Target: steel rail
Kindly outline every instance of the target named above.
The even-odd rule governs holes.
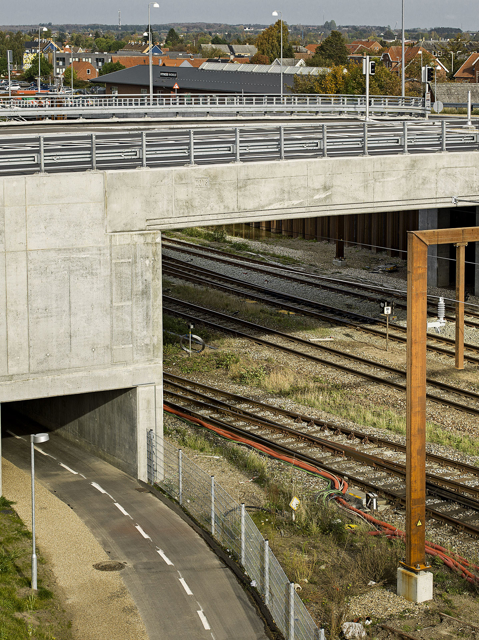
[[[199,322],[216,330],[234,334],[266,347],[280,350],[297,357],[301,357],[366,379],[375,383],[391,387],[403,392],[407,391],[405,385],[378,376],[354,369],[330,360],[309,354],[254,336],[247,334],[235,329],[201,318],[199,314],[209,315],[225,321],[281,337],[285,340],[306,346],[314,350],[321,350],[334,356],[358,362],[367,366],[389,372],[404,378],[406,374],[402,371],[390,366],[368,361],[358,356],[343,353],[328,347],[316,345],[301,339],[272,330],[195,305],[171,297],[163,296],[165,303],[163,307],[164,311],[187,319],[187,320]],[[468,406],[455,401],[446,399],[428,392],[426,395],[427,399],[473,415],[479,415],[479,408]],[[479,399],[479,394],[469,391],[460,389],[447,384],[427,379],[428,385],[466,397],[473,399]],[[189,312],[169,307],[168,303],[184,308],[189,309]]]
[[[261,410],[294,420],[296,424],[306,423],[308,427],[318,426],[322,431],[333,431],[335,435],[346,435],[349,441],[353,439],[360,440],[362,444],[374,444],[391,449],[395,451],[406,452],[406,445],[348,427],[291,410],[266,403],[249,397],[243,396],[169,373],[163,373],[164,383],[180,388],[185,392],[190,392],[206,398],[211,398],[205,393],[212,393],[223,396],[227,402],[215,399],[215,401],[223,402],[227,407],[231,407],[231,403],[237,403],[253,405]],[[457,470],[479,476],[479,467],[435,454],[430,452],[426,452],[426,458],[428,462],[439,464],[457,469]],[[235,410],[240,413],[244,410],[236,406]]]
[[[172,238],[162,238],[162,248],[169,248],[168,245],[174,245],[174,251],[181,252],[208,260],[213,260],[241,268],[241,261],[254,266],[255,271],[281,278],[316,288],[332,291],[342,295],[346,295],[363,299],[376,301],[378,293],[383,298],[386,291],[388,296],[395,299],[395,303],[399,308],[406,309],[407,304],[396,303],[396,299],[405,299],[407,294],[395,291],[391,292],[377,286],[354,281],[338,280],[329,276],[320,276],[316,274],[304,274],[298,270],[285,265],[268,263],[251,257],[233,254],[209,247],[204,247]],[[468,309],[466,304],[466,314],[474,318],[479,318],[479,313]],[[465,325],[478,328],[478,323],[465,319]],[[456,341],[441,336],[443,341],[454,345]],[[437,306],[428,303],[429,310],[437,311]],[[455,315],[445,315],[446,319],[455,321]],[[377,295],[367,295],[356,290],[358,289],[369,292]],[[384,323],[383,319],[376,319],[380,323]],[[398,331],[404,328],[396,325]],[[436,336],[430,335],[430,339],[436,339]],[[445,305],[450,308],[454,308],[454,305]],[[213,254],[216,258],[204,254]],[[354,287],[355,290],[342,287]],[[278,274],[274,270],[282,272]],[[471,349],[474,345],[469,345]]]
[[[298,313],[324,321],[341,325],[345,325],[381,338],[386,338],[386,332],[364,324],[386,324],[384,320],[361,315],[356,313],[295,296],[242,281],[179,261],[177,269],[169,262],[174,259],[163,255],[163,274],[202,286],[212,287],[231,295],[246,296],[258,302],[287,310],[293,313]],[[394,334],[392,330],[405,334],[407,329],[391,321],[389,327],[389,339],[405,344],[407,340],[407,336]],[[455,352],[435,344],[428,344],[426,348],[430,351],[454,357]],[[454,346],[454,340],[439,335],[435,336],[428,334],[429,339]],[[463,355],[467,361],[479,364],[479,358],[469,354]],[[465,344],[465,348],[479,353],[479,345]],[[229,286],[218,284],[218,280],[225,283],[229,283]],[[317,309],[321,309],[327,313],[320,313]],[[379,297],[373,300],[379,302]],[[342,295],[348,295],[345,291]]]
[[[211,399],[205,396],[201,399],[193,399],[184,395],[186,387],[180,387],[180,393],[165,389],[166,394],[173,397],[177,401],[191,403],[197,405],[203,410],[212,411],[249,423],[253,426],[290,436],[299,441],[305,442],[326,452],[346,458],[383,470],[404,480],[406,475],[406,465],[388,460],[381,457],[359,451],[353,447],[308,434],[257,416],[250,412],[243,410],[236,411],[222,402],[223,406],[218,406],[219,401],[213,400],[215,404],[211,404]],[[469,486],[452,479],[444,478],[426,470],[427,486],[430,494],[436,495],[447,500],[454,500],[465,507],[474,509],[479,512],[479,488]],[[471,497],[463,496],[458,492],[468,493]],[[210,413],[206,419],[212,418]]]
[[[268,447],[278,452],[308,463],[318,468],[323,469],[335,475],[347,475],[313,457],[270,440],[252,432],[219,420],[210,416],[206,417],[202,414],[168,401],[166,404],[179,411],[196,418],[204,422],[208,422],[213,425],[233,434],[241,436]],[[348,481],[352,481],[356,485],[370,491],[372,490],[386,496],[391,499],[402,504],[406,502],[403,492],[389,489],[383,485],[376,485],[364,479],[352,475],[349,471],[347,474]],[[479,527],[471,525],[467,522],[460,521],[434,509],[426,506],[426,513],[431,517],[435,519],[446,523],[463,530],[475,536],[479,536]]]
[[[0,137],[0,175],[25,174],[37,172],[57,172],[174,166],[297,159],[365,155],[364,150],[367,146],[367,155],[394,155],[408,153],[431,153],[479,150],[479,131],[453,129],[424,125],[408,134],[406,121],[398,131],[386,129],[382,123],[355,130],[350,126],[344,127],[333,125],[293,127],[272,125],[248,130],[243,127],[226,126],[216,129],[187,129],[179,131],[159,130],[134,132],[98,133],[92,138],[91,133],[29,135]]]

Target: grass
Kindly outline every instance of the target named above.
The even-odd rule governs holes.
[[[13,509],[13,504],[1,496],[0,501],[0,640],[21,640],[32,637],[38,640],[69,640],[72,636],[69,622],[50,586],[47,568],[43,559],[38,556],[38,591],[32,593],[30,580],[31,570],[31,535]]]

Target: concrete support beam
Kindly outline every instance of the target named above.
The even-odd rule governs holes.
[[[148,482],[147,455],[147,435],[150,430],[154,431],[156,444],[161,445],[163,440],[163,416],[162,385],[149,384],[151,385],[143,385],[137,388],[137,470],[138,479]]]

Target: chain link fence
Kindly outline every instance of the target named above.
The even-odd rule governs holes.
[[[318,628],[277,560],[271,551],[268,544],[245,509],[245,504],[239,504],[215,482],[214,477],[209,475],[183,455],[181,450],[166,442],[156,441],[152,430],[148,434],[148,479],[151,484],[156,484],[172,497],[213,535],[218,542],[243,566],[252,583],[260,593],[276,624],[287,640],[325,640],[324,630]]]

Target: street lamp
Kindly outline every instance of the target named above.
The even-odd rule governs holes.
[[[38,434],[31,434],[30,438],[31,446],[31,480],[32,502],[32,577],[31,584],[33,590],[37,590],[37,560],[35,544],[35,499],[34,476],[34,445],[49,441],[49,433],[40,433]]]
[[[41,88],[41,60],[40,62],[41,54],[41,31],[46,32],[47,28],[43,27],[39,27],[39,34],[38,55],[38,91],[40,94]]]
[[[153,83],[152,60],[152,49],[151,28],[150,11],[152,6],[155,8],[159,8],[159,4],[156,2],[150,2],[148,5],[148,31],[149,53],[149,102],[151,107],[153,103]]]
[[[281,54],[280,58],[281,68],[280,72],[281,84],[281,105],[283,102],[283,23],[282,12],[280,11],[273,11],[271,15],[276,17],[280,16],[281,24]]]

